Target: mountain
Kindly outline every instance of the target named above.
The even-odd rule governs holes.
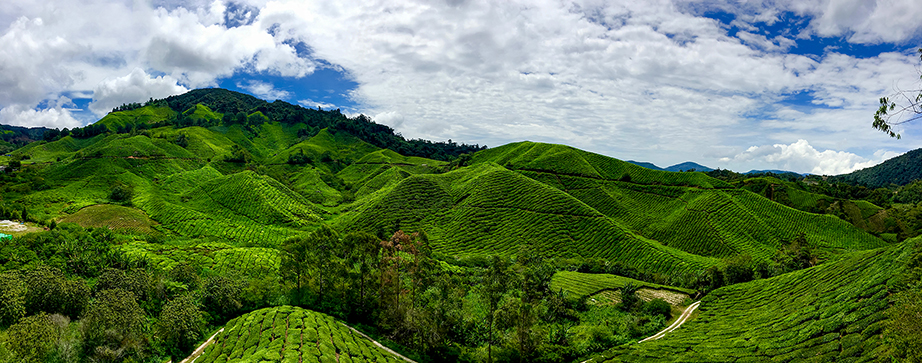
[[[870,188],[875,188],[886,187],[892,185],[903,186],[915,180],[922,178],[922,149],[916,149],[885,161],[875,166],[854,171],[850,173],[831,177],[834,180],[841,180],[864,185]]]
[[[640,162],[631,160],[627,160],[626,162],[646,168],[654,170],[660,170],[660,171],[665,170],[659,167],[652,163],[646,162]]]
[[[714,170],[714,169],[689,161],[690,162],[685,162],[678,164],[673,165],[665,168],[663,170],[675,172],[681,172],[688,171],[692,169],[699,172],[706,172]]]

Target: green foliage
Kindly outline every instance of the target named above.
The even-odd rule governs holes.
[[[26,299],[28,288],[24,281],[21,278],[19,274],[11,273],[4,273],[0,275],[0,326],[8,326],[16,322],[26,315]]]
[[[645,314],[657,316],[656,315],[662,316],[666,319],[670,319],[672,317],[671,314],[672,308],[669,303],[662,299],[655,299],[648,302],[643,305],[642,309]]]
[[[211,315],[213,320],[223,321],[235,315],[243,307],[242,300],[243,285],[239,279],[219,275],[207,278],[202,287],[202,302],[206,311]]]
[[[44,313],[40,313],[25,318],[10,327],[7,332],[10,347],[18,362],[29,363],[33,362],[38,363],[47,362],[53,350],[56,331],[50,316]]]
[[[22,272],[22,280],[27,284],[27,292],[25,298],[25,305],[28,316],[39,312],[54,313],[59,313],[75,319],[80,316],[89,301],[90,292],[85,282],[81,279],[70,280],[65,277],[61,270],[43,265]]]
[[[105,361],[110,362],[123,361],[131,357],[138,357],[146,344],[146,337],[144,333],[145,316],[134,294],[128,291],[120,289],[103,290],[97,295],[95,300],[88,308],[82,319],[84,339],[84,351],[86,355],[98,361]]]
[[[117,183],[112,189],[109,195],[109,199],[117,203],[126,203],[130,205],[130,202],[133,197],[134,193],[133,187],[122,183]]]
[[[168,278],[173,281],[177,282],[186,286],[190,291],[198,288],[201,281],[200,274],[196,266],[186,262],[180,262],[171,269],[168,274]]]
[[[191,294],[184,294],[166,303],[161,313],[158,327],[159,333],[163,338],[174,360],[178,360],[188,355],[194,348],[197,341],[202,337],[205,323],[204,315]]]

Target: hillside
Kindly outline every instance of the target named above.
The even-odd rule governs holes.
[[[703,299],[699,308],[699,315],[663,339],[618,347],[591,361],[597,362],[670,361],[701,361],[724,362],[759,361],[876,361],[886,354],[887,346],[881,334],[884,328],[892,279],[903,271],[906,256],[918,249],[918,239],[896,246],[850,254],[834,262],[768,279],[726,287],[713,292]]]
[[[846,181],[866,186],[870,188],[888,187],[892,184],[898,186],[905,185],[917,179],[922,178],[922,149],[916,149],[885,161],[875,166],[854,171],[850,173],[836,176],[832,179]]]
[[[254,311],[231,320],[197,361],[203,363],[217,363],[246,361],[261,362],[364,362],[396,363],[405,361],[377,346],[327,315],[296,307],[284,306]]]

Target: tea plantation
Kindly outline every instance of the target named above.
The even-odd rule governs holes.
[[[917,239],[896,246],[848,254],[833,262],[768,279],[725,287],[712,292],[703,299],[698,310],[700,315],[660,340],[625,346],[611,350],[592,360],[596,362],[666,361],[699,362],[836,361],[877,361],[886,350],[882,335],[886,326],[889,291],[908,258],[922,241]]]
[[[238,317],[228,322],[224,330],[196,361],[203,363],[246,362],[275,362],[288,363],[311,362],[355,362],[396,363],[405,361],[376,346],[370,341],[359,335],[352,332],[349,328],[328,315],[296,307],[285,306],[258,310]]]

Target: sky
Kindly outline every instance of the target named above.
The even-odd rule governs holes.
[[[408,137],[494,146],[524,140],[564,144],[625,160],[649,161],[663,167],[687,161],[730,170],[773,169],[833,175],[870,166],[922,146],[922,121],[899,125],[899,141],[870,127],[880,97],[920,87],[920,59],[917,50],[922,44],[922,7],[915,0],[641,1],[450,0],[402,1],[211,1],[5,0],[0,3],[0,124],[70,128],[93,123],[117,105],[180,94],[194,88],[220,87],[243,92],[271,101],[278,99],[311,108],[338,109],[349,115],[364,114]]]

